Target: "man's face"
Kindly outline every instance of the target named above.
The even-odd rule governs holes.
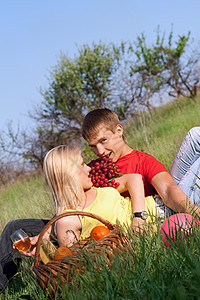
[[[124,143],[122,136],[123,134],[123,130],[121,126],[122,125],[117,125],[115,132],[115,133],[102,127],[99,131],[95,138],[90,138],[88,141],[89,146],[90,146],[95,154],[99,157],[107,156],[107,155],[111,158],[113,162],[116,162],[122,155],[122,150]]]

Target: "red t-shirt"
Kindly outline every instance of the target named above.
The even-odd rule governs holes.
[[[151,185],[151,181],[153,177],[157,174],[161,172],[168,172],[166,168],[157,160],[152,156],[146,153],[133,150],[131,153],[119,158],[116,164],[120,169],[122,174],[138,173],[142,175],[144,186],[145,192],[145,196],[148,196],[153,195],[157,193],[153,186]],[[128,192],[124,192],[122,196],[128,196]]]

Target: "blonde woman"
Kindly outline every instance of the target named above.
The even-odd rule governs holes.
[[[54,200],[57,215],[67,210],[79,210],[94,213],[113,223],[119,222],[122,225],[137,227],[145,223],[146,218],[145,213],[141,217],[136,214],[140,212],[151,211],[152,214],[156,214],[156,205],[153,197],[144,198],[144,189],[141,174],[126,174],[116,179],[120,184],[117,190],[111,187],[99,188],[94,188],[89,176],[90,168],[84,162],[79,147],[72,147],[61,145],[49,151],[44,160],[44,172]],[[71,216],[57,220],[55,231],[60,244],[70,246],[76,240],[88,237],[93,227],[100,225],[98,221],[87,217]],[[132,198],[124,198],[119,194],[128,190]],[[132,221],[134,214],[135,216]]]

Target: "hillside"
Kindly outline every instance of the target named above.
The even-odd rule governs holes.
[[[197,299],[199,295],[200,263],[199,249],[200,239],[200,231],[193,228],[192,233],[186,245],[184,238],[180,244],[171,242],[169,249],[165,247],[159,234],[159,222],[157,231],[141,235],[134,235],[131,231],[129,238],[134,251],[125,257],[118,255],[113,259],[111,269],[106,266],[102,258],[98,253],[98,259],[101,269],[97,269],[91,262],[89,255],[87,259],[87,270],[82,274],[75,272],[72,282],[65,285],[62,289],[61,299],[153,299]],[[125,134],[131,146],[139,150],[152,154],[169,168],[184,136],[191,127],[199,125],[200,115],[200,99],[196,102],[186,99],[182,99],[178,102],[174,102],[152,111],[152,115],[144,114],[129,121],[125,129]],[[43,174],[35,174],[17,181],[0,192],[1,230],[8,221],[17,218],[50,218],[54,213],[53,202],[45,181]],[[5,289],[5,293],[0,295],[2,300],[18,299],[22,295],[30,295],[32,299],[39,299],[43,300],[48,298],[38,285],[31,269],[34,259],[26,258],[23,262],[17,274],[9,286]],[[91,154],[86,151],[88,160]]]
[[[200,94],[198,98],[195,102],[193,100],[185,98],[183,99],[177,100],[161,107],[154,109],[151,114],[142,114],[141,116],[131,120],[126,128],[126,136],[130,146],[137,150],[144,151],[156,157],[160,161],[169,169],[186,133],[187,133],[191,127],[200,126]]]
[[[190,99],[182,99],[170,103],[161,107],[154,109],[151,114],[144,113],[129,120],[125,127],[125,134],[130,146],[137,150],[144,151],[154,156],[160,161],[169,169],[173,161],[173,159],[185,135],[191,127],[200,125],[200,96],[195,102]],[[51,196],[45,182],[43,174],[39,174],[24,178],[3,189],[0,194],[0,208],[1,212],[0,229],[1,232],[7,222],[13,219],[22,218],[50,218],[54,213],[54,208]],[[86,151],[87,155],[86,162],[88,160],[91,154]]]

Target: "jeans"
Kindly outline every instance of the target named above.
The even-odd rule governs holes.
[[[200,207],[200,177],[200,161],[200,127],[194,127],[189,131],[184,139],[180,148],[176,155],[169,172],[173,178],[175,182],[183,191],[193,203]]]
[[[21,255],[17,249],[13,249],[13,245],[10,236],[14,231],[20,228],[22,228],[30,237],[33,236],[38,235],[47,223],[50,220],[30,219],[21,219],[13,221],[12,221],[7,224],[4,229],[1,235],[0,240],[0,291],[4,289],[7,285],[9,281],[16,273],[18,269],[19,265],[21,261]]]

